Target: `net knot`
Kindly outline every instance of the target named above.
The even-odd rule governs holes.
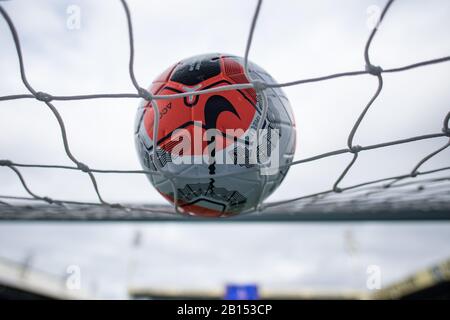
[[[0,166],[11,166],[13,164],[12,161],[8,160],[0,160]]]
[[[358,145],[353,145],[355,146],[351,146],[350,151],[352,153],[357,153],[361,151],[362,150],[362,146]]]
[[[78,164],[77,162],[77,168],[84,172],[89,172],[90,170],[90,168],[86,165],[83,163],[79,162]]]
[[[44,197],[41,199],[50,204],[52,204],[54,203],[54,200],[48,197]]]
[[[153,95],[147,90],[143,88],[139,88],[138,91],[139,96],[147,101],[152,101],[153,99]]]
[[[377,66],[370,64],[369,64],[365,66],[365,70],[370,74],[376,76],[380,76],[383,71],[382,67],[381,66]]]
[[[448,137],[450,137],[450,128],[444,127],[442,130],[443,133]]]
[[[124,207],[120,204],[118,203],[114,203],[109,205],[112,209],[113,208],[120,209]]]
[[[37,100],[45,102],[50,102],[52,100],[52,96],[50,94],[43,92],[36,92],[35,97]]]
[[[267,88],[268,87],[266,83],[258,80],[254,80],[253,82],[252,80],[252,84],[255,90],[257,91],[261,91]]]
[[[414,178],[417,177],[418,173],[417,171],[413,171],[412,173],[411,171],[410,177]]]
[[[334,187],[333,190],[335,193],[342,193],[343,190],[342,189],[338,187]]]

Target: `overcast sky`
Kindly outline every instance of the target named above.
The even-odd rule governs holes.
[[[34,89],[57,95],[101,93],[135,92],[128,75],[128,37],[123,9],[119,1],[13,1],[1,2],[16,25],[21,42],[28,79]],[[168,263],[157,265],[165,282],[179,267],[178,250],[191,257],[191,250],[184,251],[186,241],[200,242],[197,237],[203,236],[209,239],[197,258],[189,258],[188,268],[202,274],[196,262],[206,268],[211,254],[217,251],[216,239],[228,261],[240,259],[234,252],[241,240],[250,243],[242,272],[237,261],[230,267],[239,280],[248,280],[257,261],[262,270],[254,276],[264,278],[266,268],[275,275],[273,260],[279,261],[285,278],[272,278],[279,285],[303,283],[313,286],[329,285],[361,287],[361,283],[351,282],[349,267],[344,265],[345,255],[336,253],[333,237],[341,238],[347,227],[334,224],[331,230],[319,225],[295,226],[234,227],[217,225],[209,231],[210,225],[198,226],[155,225],[143,228],[153,237],[152,250],[167,255]],[[364,69],[363,49],[370,31],[368,24],[377,8],[381,9],[385,1],[286,1],[264,1],[249,58],[271,73],[277,81],[283,82],[340,72]],[[135,36],[135,73],[140,86],[147,87],[156,75],[173,63],[189,56],[211,52],[222,52],[243,55],[255,1],[129,1]],[[367,145],[419,135],[440,132],[443,120],[449,109],[450,62],[437,65],[384,76],[384,89],[362,123],[355,137],[355,144]],[[297,159],[345,147],[347,136],[359,114],[376,89],[377,79],[369,75],[285,88],[294,110],[297,126]],[[79,160],[93,168],[112,169],[140,169],[132,135],[137,99],[98,99],[94,100],[54,102],[65,122],[72,152]],[[450,2],[409,0],[394,3],[373,42],[370,52],[372,62],[386,69],[449,55]],[[73,252],[86,254],[79,263],[94,268],[91,256],[105,256],[104,266],[127,246],[134,227],[128,225],[104,227],[98,234],[99,225],[58,225],[48,227],[0,225],[0,237],[11,241],[1,241],[0,254],[20,256],[34,244],[52,256],[52,262],[40,262],[46,268],[57,268],[71,259],[53,243],[76,243]],[[56,119],[42,102],[27,99],[0,102],[0,158],[23,163],[73,165],[65,154]],[[389,226],[354,226],[355,231],[376,244],[364,248],[363,264],[378,259],[387,266],[392,279],[416,266],[446,257],[449,252],[442,244],[448,242],[450,229],[447,224],[409,227]],[[445,137],[362,153],[344,181],[343,185],[408,173],[421,158],[445,144]],[[352,157],[346,154],[291,168],[287,178],[269,200],[274,201],[329,189]],[[58,199],[97,201],[89,177],[81,172],[45,169],[21,169],[31,189],[37,194]],[[165,203],[143,175],[96,174],[100,190],[106,201]],[[18,61],[10,33],[4,20],[0,18],[0,95],[28,93],[20,80]],[[7,168],[0,168],[0,195],[27,196],[14,173]],[[415,236],[437,251],[417,249],[411,245],[402,256],[390,244],[398,237],[409,244]],[[423,171],[448,165],[450,148],[423,165]],[[81,28],[68,28],[68,8],[80,8]],[[223,280],[225,272],[219,268],[203,284],[215,284]],[[299,253],[294,249],[304,242],[308,243]],[[99,243],[85,252],[86,243]],[[124,295],[115,283],[115,295]],[[143,253],[145,264],[154,260]],[[280,238],[278,234],[286,234],[292,242]],[[267,241],[262,247],[255,238]],[[220,242],[231,237],[234,243]],[[383,231],[390,235],[378,237]]]

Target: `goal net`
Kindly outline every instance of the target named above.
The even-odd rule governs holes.
[[[252,81],[247,87],[257,90],[267,90],[278,87],[294,90],[319,85],[326,86],[335,81],[357,81],[363,78],[376,84],[354,114],[346,114],[345,105],[338,106],[350,124],[340,147],[311,154],[303,153],[303,141],[326,145],[322,142],[343,131],[333,132],[335,127],[317,123],[319,135],[311,136],[302,130],[302,121],[298,126],[299,137],[296,158],[290,165],[290,171],[280,190],[254,210],[230,219],[234,221],[295,220],[367,220],[450,219],[450,179],[449,172],[450,120],[449,101],[435,101],[438,106],[447,104],[435,112],[432,105],[422,106],[424,121],[433,113],[433,126],[413,127],[417,134],[383,140],[376,140],[390,123],[389,119],[394,111],[383,109],[383,113],[375,111],[386,102],[380,98],[398,74],[406,74],[415,70],[430,68],[429,76],[450,62],[450,56],[437,57],[391,67],[380,66],[371,56],[371,49],[379,31],[386,27],[385,22],[399,14],[394,1],[390,0],[381,8],[360,54],[366,64],[359,69],[310,77],[278,84]],[[42,87],[42,81],[36,77],[30,78],[28,72],[27,52],[22,45],[25,41],[46,44],[46,50],[53,50],[52,41],[44,41],[46,34],[36,33],[31,40],[29,29],[26,37],[22,37],[20,29],[8,7],[14,2],[2,2],[0,6],[2,39],[0,45],[15,51],[15,60],[4,60],[3,64],[19,65],[20,78],[27,92],[8,94],[7,85],[0,86],[0,112],[2,139],[0,150],[0,180],[4,181],[0,189],[0,220],[193,220],[177,214],[177,209],[167,204],[126,197],[121,198],[119,193],[105,196],[104,188],[123,190],[132,188],[128,182],[122,183],[125,176],[137,176],[142,180],[148,172],[139,168],[111,168],[97,167],[81,155],[85,153],[96,154],[97,150],[80,151],[80,143],[73,149],[71,140],[80,133],[84,142],[90,139],[83,131],[83,123],[92,121],[86,113],[76,128],[67,126],[67,119],[78,106],[94,101],[119,101],[135,109],[139,99],[157,102],[165,97],[151,94],[136,76],[135,56],[138,52],[134,34],[134,18],[142,14],[131,10],[126,1],[122,0],[120,4],[128,39],[128,75],[134,91],[127,92],[57,95],[49,88]],[[61,164],[51,162],[37,163],[37,153],[45,154],[45,149],[40,151],[30,145],[17,145],[7,129],[10,117],[28,117],[23,105],[31,104],[51,112],[47,114],[58,127],[42,127],[31,135],[39,136],[49,129],[63,147],[65,158]],[[72,196],[63,198],[52,194],[43,194],[35,185],[52,185],[54,175],[59,175],[69,171],[69,176],[55,185],[54,189],[65,188],[81,179],[88,179],[89,183],[74,187],[92,195],[90,200],[71,191]],[[258,31],[258,18],[264,9],[263,0],[258,0],[254,11],[243,57],[246,63],[252,55],[252,42]],[[371,143],[361,143],[358,138],[372,112],[379,115],[372,127]],[[160,30],[148,27],[149,41],[154,49],[164,51],[164,42],[158,42]],[[22,150],[30,147],[28,161],[20,161],[8,154],[8,150]],[[319,190],[307,186],[324,177],[328,178],[326,186]],[[395,94],[406,94],[426,86],[417,84]],[[112,108],[103,114],[102,121],[111,121],[110,114],[122,111]],[[358,168],[360,160],[371,158],[371,168]],[[308,108],[308,102],[293,101],[294,113],[299,103],[304,110]],[[71,103],[71,111],[61,111],[59,104]],[[106,61],[111,53],[108,48],[95,48],[103,52]],[[302,179],[302,169],[313,176],[312,180]],[[178,95],[184,96],[206,94],[203,90]],[[166,34],[167,42],[177,41],[177,35]],[[449,69],[445,69],[447,78],[440,72],[435,77],[447,81]],[[100,74],[83,74],[87,82]],[[15,75],[1,73],[4,82]],[[39,74],[44,78],[49,71],[42,67]],[[117,180],[101,180],[105,176],[115,176]],[[218,90],[237,90],[231,85]],[[340,158],[331,166],[326,160]],[[408,161],[399,161],[398,152]],[[30,170],[40,171],[30,178]],[[156,192],[148,183],[148,192]],[[382,171],[381,166],[386,166],[392,170]],[[405,146],[405,150],[395,151],[399,146]],[[76,13],[76,6],[68,11]],[[18,133],[27,128],[16,128]],[[99,129],[98,136],[106,134]],[[429,95],[437,95],[435,89]],[[402,119],[409,122],[406,114]],[[110,41],[115,36],[108,35]],[[300,173],[293,172],[298,168]]]

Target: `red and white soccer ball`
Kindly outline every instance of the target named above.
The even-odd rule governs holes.
[[[144,169],[155,173],[147,176],[158,192],[169,201],[176,204],[181,212],[192,215],[217,217],[233,215],[254,209],[278,187],[287,173],[295,151],[295,139],[296,135],[294,119],[289,101],[280,88],[268,88],[256,91],[252,88],[241,89],[153,101],[141,100],[137,113],[135,129],[135,140],[140,161]],[[245,74],[243,58],[222,54],[207,54],[189,58],[181,61],[169,68],[154,80],[149,90],[154,95],[170,95],[215,88],[232,84],[243,84],[249,82]],[[252,81],[275,83],[274,79],[261,68],[249,61],[248,74]],[[157,105],[159,115],[155,132],[155,113],[152,105]],[[156,133],[157,148],[154,144],[155,138]]]

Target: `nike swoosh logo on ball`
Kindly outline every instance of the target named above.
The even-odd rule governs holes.
[[[217,120],[221,113],[226,112],[230,112],[237,116],[240,120],[240,116],[232,104],[225,98],[221,96],[217,95],[212,95],[207,101],[205,105],[204,111],[205,117],[205,130],[216,128],[217,124]]]

